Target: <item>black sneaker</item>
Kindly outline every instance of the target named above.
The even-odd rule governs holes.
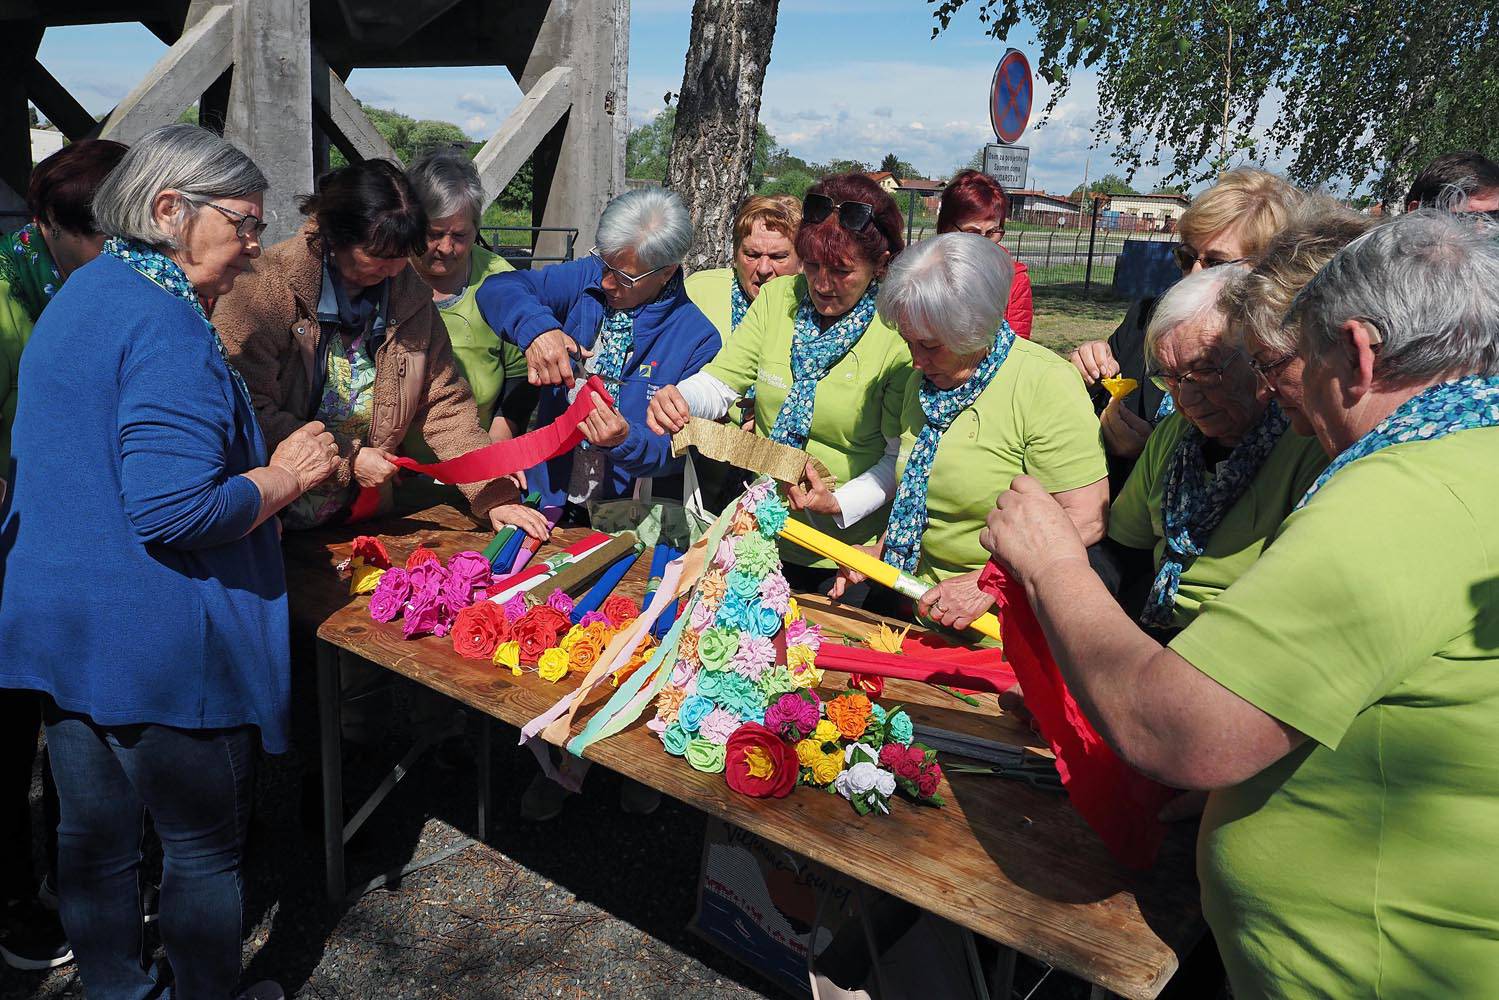
[[[11,968],[24,971],[42,971],[66,965],[75,959],[62,926],[56,915],[33,901],[16,902],[6,908],[3,925],[0,929],[0,958]]]

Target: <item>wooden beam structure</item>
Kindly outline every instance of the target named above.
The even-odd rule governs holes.
[[[571,105],[571,89],[572,71],[570,67],[555,67],[544,74],[512,113],[481,149],[474,160],[487,201],[493,201],[499,195],[536,148],[568,112]]]

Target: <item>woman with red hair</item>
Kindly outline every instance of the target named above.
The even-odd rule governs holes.
[[[808,489],[791,489],[797,517],[851,545],[873,545],[883,532],[893,481],[905,387],[912,371],[910,354],[898,332],[879,319],[875,304],[879,283],[893,257],[903,249],[902,216],[894,201],[868,176],[851,173],[824,178],[807,191],[795,243],[804,271],[765,282],[737,329],[713,362],[678,386],[662,387],[651,401],[647,420],[656,433],[675,433],[693,416],[717,419],[754,387],[754,432],[807,451],[822,462],[841,486],[833,490],[808,467]],[[830,584],[837,567],[792,546],[783,551],[788,579],[796,589],[811,590]]]
[[[1010,205],[1008,196],[1001,185],[990,177],[976,170],[966,169],[955,175],[941,193],[937,227],[938,234],[961,232],[979,235],[1001,246]],[[1015,335],[1030,340],[1033,324],[1032,286],[1025,265],[1011,256],[1014,272],[1005,318]]]

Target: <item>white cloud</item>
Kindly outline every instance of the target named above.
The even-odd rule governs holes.
[[[471,135],[485,132],[489,130],[488,119],[482,115],[474,115],[463,122],[463,129]]]
[[[492,99],[480,92],[468,91],[459,96],[454,105],[459,109],[481,115],[493,114],[497,109]]]

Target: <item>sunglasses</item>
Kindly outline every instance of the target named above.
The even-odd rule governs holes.
[[[663,265],[640,275],[632,275],[612,265],[604,257],[599,247],[595,246],[589,251],[590,255],[598,257],[607,272],[613,274],[623,288],[633,288],[637,283],[673,265]]]
[[[854,201],[834,202],[831,197],[820,194],[809,194],[804,197],[803,206],[803,218],[806,223],[815,225],[825,220],[836,210],[839,223],[843,228],[857,232],[863,230],[873,221],[874,207],[869,203]]]
[[[268,227],[268,223],[253,214],[239,212],[212,201],[188,197],[186,200],[214,209],[234,223],[236,236],[242,239],[254,239],[258,242],[262,234]]]
[[[1200,255],[1192,248],[1185,244],[1179,244],[1172,251],[1178,267],[1184,272],[1190,271],[1195,264],[1200,264],[1206,269],[1245,262],[1246,258],[1242,257],[1230,259],[1213,256],[1209,254]]]

